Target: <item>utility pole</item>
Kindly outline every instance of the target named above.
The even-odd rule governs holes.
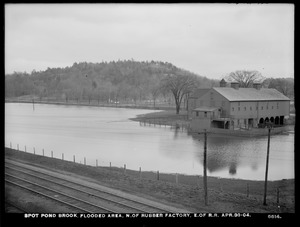
[[[263,205],[268,205],[266,204],[267,188],[267,184],[268,172],[269,156],[270,142],[270,138],[271,126],[268,126],[268,137],[267,152],[266,167],[265,178],[264,193]]]
[[[203,176],[204,174],[203,178],[204,192],[205,205],[207,206],[208,205],[207,196],[208,198],[207,187],[207,162],[206,158],[207,154],[207,133],[205,128],[204,130],[204,150],[203,167]]]

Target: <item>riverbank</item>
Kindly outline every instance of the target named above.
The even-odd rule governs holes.
[[[179,114],[176,114],[175,110],[163,110],[161,111],[144,114],[138,115],[134,118],[130,118],[130,120],[136,121],[147,124],[167,125],[172,126],[183,127],[181,126],[188,128],[190,123],[190,120],[188,119],[187,112],[186,110],[181,110]]]
[[[99,102],[96,100],[86,101],[88,100],[77,102],[79,101],[73,100],[64,101],[50,100],[45,100],[33,99],[23,99],[13,98],[7,99],[6,97],[5,102],[8,103],[29,103],[34,105],[35,104],[44,104],[61,105],[82,106],[104,107],[121,108],[139,109],[160,110],[173,110],[175,113],[175,107],[162,105],[158,105],[155,107],[152,105],[143,104],[139,104],[135,105],[136,104],[122,103],[115,103]]]
[[[41,104],[66,105],[77,106],[85,106],[104,107],[121,108],[140,109],[155,110],[157,111],[145,114],[138,115],[134,118],[130,118],[130,120],[137,121],[141,123],[148,124],[162,125],[166,125],[178,128],[183,128],[189,130],[190,126],[190,121],[187,114],[187,111],[182,109],[179,114],[176,114],[175,107],[169,106],[157,106],[155,107],[151,105],[145,105],[123,104],[104,103],[102,102],[100,103],[94,100],[91,102],[87,102],[89,101],[79,103],[74,100],[69,100],[68,102],[62,101],[49,101],[51,100],[43,101],[35,100],[34,102],[29,99],[24,99],[26,100],[13,98],[11,99],[5,99],[5,103],[20,103]],[[286,121],[290,128],[294,127],[295,123],[295,115],[291,114],[290,118]]]
[[[137,121],[141,124],[162,125],[168,125],[179,129],[183,129],[187,130],[190,134],[196,134],[199,132],[195,131],[193,132],[190,127],[191,122],[188,118],[186,110],[182,110],[179,115],[174,112],[176,111],[167,110],[156,112],[138,115],[134,118],[132,118],[129,120]],[[232,130],[217,128],[211,128],[208,132],[226,136],[252,137],[259,136],[268,136],[268,129],[253,128],[250,130],[241,129],[239,130]],[[289,132],[293,132],[295,125],[295,116],[292,116],[289,120],[285,126],[273,128],[271,131],[271,135]]]
[[[176,183],[176,176],[173,174],[166,174],[160,173],[158,180],[156,172],[143,172],[141,177],[138,171],[128,170],[124,173],[123,168],[109,167],[94,167],[53,158],[36,155],[12,149],[5,148],[5,158],[16,160],[48,169],[70,175],[75,175],[80,178],[88,179],[93,182],[96,182],[105,186],[117,189],[150,199],[195,212],[239,212],[262,213],[295,213],[295,202],[294,179],[275,181],[268,181],[267,206],[263,206],[264,181],[256,181],[233,179],[225,179],[213,177],[208,177],[208,206],[205,206],[204,201],[203,180],[201,176],[195,176],[179,175]],[[277,197],[277,190],[279,190],[279,196]]]

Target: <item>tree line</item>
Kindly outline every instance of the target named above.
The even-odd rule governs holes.
[[[30,74],[26,72],[16,72],[5,75],[5,98],[23,97],[30,95],[40,99],[47,98],[66,101],[71,100],[83,101],[86,100],[98,100],[98,102],[117,103],[131,103],[136,105],[143,102],[152,101],[154,108],[157,102],[173,102],[176,107],[176,113],[179,113],[182,103],[185,103],[191,93],[198,88],[209,88],[215,86],[219,86],[219,80],[215,80],[200,76],[186,70],[177,67],[168,62],[154,61],[139,62],[133,60],[129,60],[95,63],[89,63],[85,62],[75,63],[70,67],[60,68],[47,68],[47,70],[37,72],[34,69]],[[251,87],[254,80],[261,80],[264,87],[274,88],[291,98],[294,93],[293,87],[295,82],[292,78],[284,79],[263,78],[259,72],[255,71],[244,71],[231,72],[226,80],[234,80],[239,82],[241,87]]]
[[[75,63],[70,67],[60,68],[48,68],[47,70],[38,72],[34,70],[30,73],[23,72],[15,72],[12,74],[5,75],[5,97],[19,97],[29,95],[34,95],[41,99],[48,97],[57,99],[74,100],[98,100],[101,102],[119,102],[136,103],[151,99],[154,104],[158,100],[173,100],[172,95],[166,88],[165,81],[173,75],[180,75],[194,78],[195,85],[198,87],[210,87],[217,82],[176,67],[170,63],[158,61],[144,62],[139,62],[132,60],[126,60],[124,61],[118,61],[95,63],[89,63],[85,62]]]
[[[294,79],[292,78],[266,78],[258,71],[237,70],[237,71],[232,72],[226,76],[225,75],[225,80],[238,82],[240,87],[242,87],[247,88],[252,87],[255,82],[261,83],[264,88],[273,88],[277,90],[283,94],[291,99],[294,99]]]

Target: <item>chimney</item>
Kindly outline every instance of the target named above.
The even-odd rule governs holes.
[[[231,82],[231,87],[238,90],[239,88],[239,83],[237,82]]]
[[[220,87],[226,87],[227,82],[223,79],[220,81]]]
[[[256,90],[260,90],[262,88],[262,84],[260,83],[253,83],[253,88],[258,89]]]

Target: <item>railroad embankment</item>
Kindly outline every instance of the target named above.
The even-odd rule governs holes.
[[[174,174],[160,174],[158,180],[156,172],[142,172],[142,176],[138,171],[128,170],[128,168],[125,173],[122,168],[108,167],[94,167],[53,158],[41,156],[5,148],[5,158],[15,160],[44,168],[50,170],[62,172],[65,174],[74,174],[80,178],[88,179],[99,184],[150,199],[179,207],[185,208],[193,212],[236,212],[267,213],[274,212],[279,213],[284,212],[295,213],[295,199],[294,180],[292,179],[268,182],[267,202],[267,206],[263,206],[264,181],[256,181],[232,179],[225,179],[212,177],[208,177],[208,205],[206,206],[204,202],[203,180],[201,176],[193,176],[179,175],[175,178]],[[22,195],[16,194],[16,197]]]

